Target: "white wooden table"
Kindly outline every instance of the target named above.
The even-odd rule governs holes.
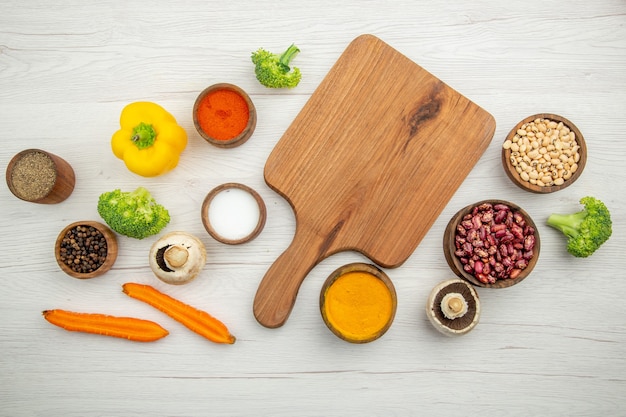
[[[460,415],[626,415],[625,222],[626,4],[623,0],[506,2],[483,0],[461,3],[445,1],[279,2],[251,1],[87,2],[25,0],[0,4],[0,162],[3,167],[20,150],[41,147],[70,161],[78,177],[72,197],[57,205],[38,205],[17,200],[5,186],[0,187],[0,277],[0,416],[267,416]],[[362,33],[373,33],[491,113],[498,123],[492,143],[408,261],[399,268],[386,271],[396,286],[399,302],[395,322],[385,337],[364,346],[339,341],[323,324],[317,304],[322,281],[338,266],[367,258],[355,253],[336,254],[313,269],[302,285],[295,307],[285,326],[271,330],[256,323],[251,303],[263,274],[290,242],[296,225],[290,206],[263,183],[263,165],[271,150],[348,43]],[[430,288],[453,276],[442,255],[442,233],[449,218],[462,206],[486,198],[500,198],[522,205],[539,224],[543,250],[535,272],[519,286],[501,290],[478,289],[484,311],[479,325],[468,335],[451,340],[433,330],[423,311]],[[77,220],[99,220],[95,204],[100,193],[116,188],[131,189],[143,185],[168,209],[173,219],[166,230],[182,230],[198,235],[207,247],[209,261],[198,280],[176,288],[159,282],[148,268],[147,251],[156,237],[139,241],[120,237],[118,261],[105,276],[86,281],[72,279],[57,268],[52,244],[62,227]],[[521,191],[506,178],[500,164],[500,146],[508,130],[521,118],[540,112],[558,113],[575,122],[587,139],[590,159],[579,182],[558,193],[541,196]],[[146,180],[131,173],[112,154],[109,143],[123,105],[139,100],[156,101],[170,111],[189,134],[189,144],[177,169],[166,175]],[[237,84],[249,93],[259,113],[254,136],[240,148],[222,150],[205,143],[194,130],[190,109],[199,91],[218,81]],[[212,187],[232,181],[248,184],[262,194],[268,209],[267,225],[259,237],[246,245],[228,246],[214,241],[201,226],[200,204]],[[166,339],[150,344],[62,331],[43,320],[40,311],[53,308],[137,316],[159,322],[172,332]],[[565,239],[544,224],[549,213],[579,210],[578,198],[591,194],[606,202],[613,214],[613,237],[591,258],[577,259],[565,253]],[[159,312],[121,293],[121,284],[131,281],[149,283],[222,319],[239,339],[233,346],[215,345],[192,333]],[[249,57],[259,47],[280,51],[294,41],[302,50],[294,62],[304,74],[301,84],[293,90],[269,90],[257,83]]]

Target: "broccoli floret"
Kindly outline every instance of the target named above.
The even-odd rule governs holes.
[[[587,257],[593,254],[602,244],[608,240],[612,233],[612,223],[609,210],[602,201],[590,196],[581,198],[580,203],[584,205],[584,209],[579,212],[565,215],[561,214],[553,214],[548,217],[547,224],[559,230],[568,237],[567,249],[570,254],[577,257]]]
[[[124,192],[119,189],[104,193],[99,196],[97,208],[98,212],[102,218],[115,232],[132,238],[141,239],[158,233],[169,223],[170,219],[169,212],[161,205],[156,202],[150,193],[146,188],[140,187],[131,192]]]
[[[269,88],[292,88],[297,86],[301,79],[301,71],[296,67],[290,68],[289,63],[300,51],[298,47],[293,44],[281,55],[275,54],[261,48],[252,53],[251,59],[255,66],[255,73],[258,80],[261,84]]]

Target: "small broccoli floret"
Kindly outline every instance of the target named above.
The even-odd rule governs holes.
[[[132,238],[141,239],[158,233],[169,223],[170,219],[169,212],[161,205],[156,202],[148,190],[142,187],[138,187],[135,191],[129,192],[124,192],[119,189],[104,193],[99,196],[97,208],[98,212],[102,218],[115,232]]]
[[[568,238],[567,249],[570,254],[577,257],[587,257],[593,254],[602,244],[608,240],[612,233],[612,222],[610,216],[610,212],[603,202],[593,197],[588,196],[581,199],[580,203],[584,205],[584,209],[579,212],[565,215],[559,214],[553,214],[548,217],[547,224],[564,233]]]
[[[255,73],[258,80],[261,84],[269,88],[293,88],[297,86],[301,79],[301,71],[296,67],[290,68],[289,63],[300,51],[298,47],[293,44],[281,55],[275,54],[261,48],[252,53],[251,59],[255,66]]]

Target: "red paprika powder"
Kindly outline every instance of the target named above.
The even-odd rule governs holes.
[[[219,140],[229,140],[237,136],[246,128],[249,118],[249,108],[244,98],[238,92],[227,89],[218,89],[206,95],[200,102],[197,108],[197,120],[202,130],[208,135],[214,139]]]

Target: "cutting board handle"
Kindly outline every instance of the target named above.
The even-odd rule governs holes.
[[[307,275],[325,256],[323,249],[324,240],[311,233],[300,232],[297,227],[294,238],[290,245],[275,261],[267,271],[259,286],[254,300],[253,309],[255,317],[260,324],[269,328],[276,328],[282,326],[287,320],[293,308],[300,286]]]

